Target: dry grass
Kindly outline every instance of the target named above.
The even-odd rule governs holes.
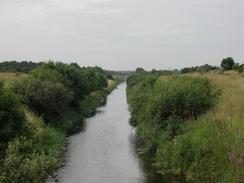
[[[1,72],[0,75],[0,80],[7,81],[7,82],[16,80],[20,78],[20,76],[23,76],[27,74],[19,73],[5,72]]]
[[[169,76],[160,76],[159,79],[161,80],[165,80],[169,78]]]
[[[43,119],[40,117],[39,117],[28,109],[26,106],[22,106],[22,108],[25,114],[27,122],[27,124],[32,130],[33,131],[34,131],[35,136],[40,136],[42,134],[45,127]]]
[[[5,83],[5,87],[7,88],[12,85],[11,84],[11,83],[22,78],[23,77],[27,76],[27,74],[22,73],[6,72],[0,72],[0,81],[3,81]]]
[[[200,182],[243,182],[244,178],[243,174],[244,170],[244,77],[242,74],[235,72],[214,72],[186,74],[194,77],[195,76],[206,77],[218,86],[222,91],[222,93],[216,106],[216,107],[200,117],[192,123],[189,123],[185,128],[184,134],[178,137],[177,143],[172,143],[172,148],[170,151],[180,154],[189,154],[189,157],[194,156],[191,166],[195,168],[186,173],[188,179],[194,178],[195,182],[199,182],[199,177],[201,177]],[[203,155],[199,161],[197,154],[201,148],[208,151],[203,150],[204,156]],[[184,149],[178,148],[177,144],[180,144],[183,148],[185,145],[194,144],[188,149]],[[185,159],[178,158],[174,159],[174,162],[185,161]],[[174,155],[169,154],[169,159]],[[205,180],[214,180],[212,181],[202,181]],[[177,166],[173,167],[177,170]]]
[[[220,98],[219,102],[216,108],[212,112],[212,116],[213,114],[215,118],[219,120],[223,120],[234,119],[240,121],[244,124],[243,119],[244,121],[244,79],[243,75],[233,71],[231,72],[220,73],[212,72],[204,74],[193,74],[196,75],[206,77],[212,81],[219,87],[222,89],[222,94]]]
[[[220,73],[212,72],[210,73],[204,74],[201,76],[209,78],[212,81],[218,86],[222,89],[222,94],[217,105],[214,110],[211,110],[207,115],[214,119],[218,120],[220,127],[224,130],[221,132],[226,138],[226,143],[228,137],[233,140],[229,140],[229,144],[230,148],[234,153],[239,154],[239,158],[238,163],[234,163],[237,165],[236,170],[238,172],[241,165],[243,171],[244,163],[244,77],[242,74],[235,72],[230,72]],[[240,166],[237,164],[241,162]]]
[[[109,80],[108,78],[108,88],[112,88],[114,85],[114,81],[113,80]]]

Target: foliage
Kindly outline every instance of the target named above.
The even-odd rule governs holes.
[[[14,87],[15,92],[21,96],[24,103],[32,110],[36,112],[40,115],[43,115],[44,120],[47,122],[52,123],[52,120],[60,116],[62,113],[71,102],[73,98],[73,93],[68,90],[60,83],[53,83],[49,81],[45,81],[43,82],[39,80],[32,77],[28,77],[21,80],[17,82],[16,83]]]
[[[165,80],[159,80],[155,83],[155,77],[152,81],[152,78],[148,76],[143,79],[138,85],[133,87],[130,92],[130,88],[134,85],[133,81],[138,83],[139,79],[134,76],[132,78],[128,78],[128,86],[129,90],[128,95],[130,105],[130,109],[132,116],[131,120],[134,125],[140,123],[148,123],[149,125],[156,126],[161,129],[167,130],[168,138],[172,138],[176,135],[180,125],[183,121],[188,120],[194,119],[198,116],[205,112],[216,104],[216,99],[219,94],[219,90],[206,79],[204,78],[194,78],[185,76],[177,77],[173,77],[169,79]],[[146,107],[141,107],[144,105]]]
[[[52,174],[53,170],[58,166],[60,154],[64,146],[64,141],[65,135],[78,129],[82,124],[84,116],[89,116],[95,113],[96,107],[105,103],[107,94],[115,87],[117,81],[111,81],[109,89],[106,73],[100,67],[85,67],[81,68],[78,64],[73,63],[69,65],[68,64],[48,62],[40,65],[27,74],[14,75],[14,79],[9,80],[8,86],[4,88],[2,83],[0,83],[0,138],[1,151],[0,166],[0,182],[44,182],[48,175]],[[12,92],[16,93],[22,101],[22,106],[18,99]],[[8,79],[9,73],[4,75]],[[4,157],[1,155],[6,152]]]
[[[157,164],[163,172],[184,175],[189,182],[241,182],[244,178],[243,172],[244,168],[243,159],[243,136],[241,132],[244,128],[242,121],[243,117],[242,113],[243,105],[241,102],[244,93],[239,91],[241,86],[240,76],[219,75],[208,73],[204,77],[200,74],[192,76],[182,76],[162,78],[144,88],[143,89],[142,84],[147,76],[139,78],[134,76],[128,78],[128,82],[127,91],[131,114],[131,118],[136,120],[137,133],[144,139],[144,150],[151,153],[156,158]],[[220,100],[218,100],[220,91],[216,85],[225,87]],[[234,96],[238,96],[240,102],[235,102],[236,107],[233,110],[233,103],[230,101],[237,101]],[[226,81],[229,85],[225,86]],[[233,86],[229,87],[230,82]],[[220,101],[219,105],[216,101]]]
[[[0,71],[3,72],[22,72],[27,73],[29,72],[40,65],[41,65],[41,63],[37,63],[24,61],[20,62],[12,61],[5,61],[0,63]]]
[[[237,71],[241,73],[243,73],[244,71],[244,64],[242,64],[237,66],[236,67]]]
[[[141,117],[143,118],[142,114],[144,114],[144,108],[146,102],[147,102],[149,95],[150,97],[150,92],[154,84],[158,77],[158,75],[131,75],[127,80],[127,91],[128,95],[127,99],[130,104],[130,108],[131,116],[130,121],[131,125],[136,126],[137,126],[138,122],[142,120]],[[133,90],[131,89],[132,87],[133,89]]]
[[[153,91],[152,92],[152,96],[148,104],[150,109],[153,109],[150,113],[150,117],[155,118],[154,122],[159,123],[163,120],[167,119],[172,116],[178,116],[183,119],[186,120],[190,119],[194,119],[201,114],[205,112],[213,106],[216,102],[216,98],[219,92],[207,79],[194,77],[194,78],[186,76],[180,77],[173,77],[169,79],[165,80],[161,80],[156,83]]]
[[[49,62],[50,63],[43,64],[32,71],[28,77],[21,80],[16,81],[13,86],[13,90],[22,97],[23,102],[33,111],[37,113],[42,116],[47,123],[52,124],[57,126],[59,124],[55,122],[57,122],[68,107],[79,109],[79,102],[87,95],[91,92],[96,90],[100,90],[107,86],[108,83],[106,75],[103,72],[101,68],[96,67],[80,68],[74,64],[70,65],[61,63],[57,63]]]
[[[3,88],[3,84],[4,83],[0,82],[0,150],[0,159],[3,154],[4,148],[8,141],[19,135],[24,133],[26,129],[25,122],[25,117],[23,111],[21,111],[19,101],[16,96],[5,89]]]
[[[192,67],[188,67],[181,69],[180,73],[183,74],[195,72],[208,72],[212,70],[217,70],[218,68],[219,67],[208,65],[210,64],[204,64],[206,65]]]
[[[143,74],[147,72],[143,69],[144,68],[139,67],[137,68],[136,68],[135,72],[139,74]]]
[[[234,58],[228,57],[226,58],[224,58],[221,63],[221,68],[224,70],[230,70],[234,69],[235,63],[233,59]]]
[[[112,80],[114,80],[113,76],[111,74],[107,74],[107,79]]]
[[[19,138],[18,138],[12,142],[10,142],[8,147],[7,149],[6,156],[3,162],[3,166],[1,169],[0,181],[3,182],[11,182],[15,183],[20,182],[20,183],[31,182],[37,182],[35,183],[43,182],[47,176],[50,169],[54,169],[57,163],[55,157],[47,155],[44,153],[37,152],[35,151],[33,146],[34,146],[33,142],[23,137]]]

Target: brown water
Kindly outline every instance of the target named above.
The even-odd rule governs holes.
[[[130,115],[127,108],[126,95],[126,84],[121,84],[117,90],[113,91],[111,95],[108,96],[107,103],[105,106],[98,108],[97,113],[94,117],[86,119],[83,129],[78,133],[68,138],[67,143],[67,150],[64,156],[63,165],[57,172],[57,180],[61,183],[154,183],[165,182],[161,176],[154,171],[148,162],[138,157],[138,153],[136,151],[136,146],[137,138],[134,131],[128,122]]]

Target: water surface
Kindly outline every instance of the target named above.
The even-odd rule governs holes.
[[[63,166],[58,170],[57,177],[58,182],[63,183],[143,183],[143,182],[147,183],[162,182],[158,176],[152,172],[144,162],[138,156],[136,149],[137,138],[134,131],[128,122],[130,115],[127,108],[128,108],[126,100],[126,84],[122,84],[108,96],[107,103],[105,106],[98,108],[96,115],[93,117],[86,119],[83,129],[78,133],[68,138],[67,145],[67,150],[64,156]]]

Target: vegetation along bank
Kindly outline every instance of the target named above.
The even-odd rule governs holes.
[[[0,117],[0,182],[16,182],[20,183],[33,182],[44,182],[48,175],[51,175],[55,169],[59,166],[60,154],[63,150],[65,137],[68,133],[72,133],[79,128],[83,121],[84,117],[90,116],[94,114],[96,108],[106,102],[106,96],[117,86],[117,80],[98,67],[81,67],[76,64],[70,64],[56,63],[52,62],[35,64],[31,62],[24,62],[20,63],[12,62],[5,62],[1,64],[1,70],[0,77],[2,81],[0,83],[0,108],[1,112]]]
[[[131,116],[130,123],[137,128],[137,132],[144,142],[143,152],[151,154],[159,171],[163,174],[167,173],[180,175],[188,182],[208,182],[235,183],[244,181],[244,125],[243,121],[244,117],[244,75],[240,72],[219,69],[205,72],[192,72],[185,74],[178,74],[170,76],[163,76],[159,74],[141,72],[137,72],[133,75],[129,76],[127,80],[127,91],[128,101],[130,108]]]

